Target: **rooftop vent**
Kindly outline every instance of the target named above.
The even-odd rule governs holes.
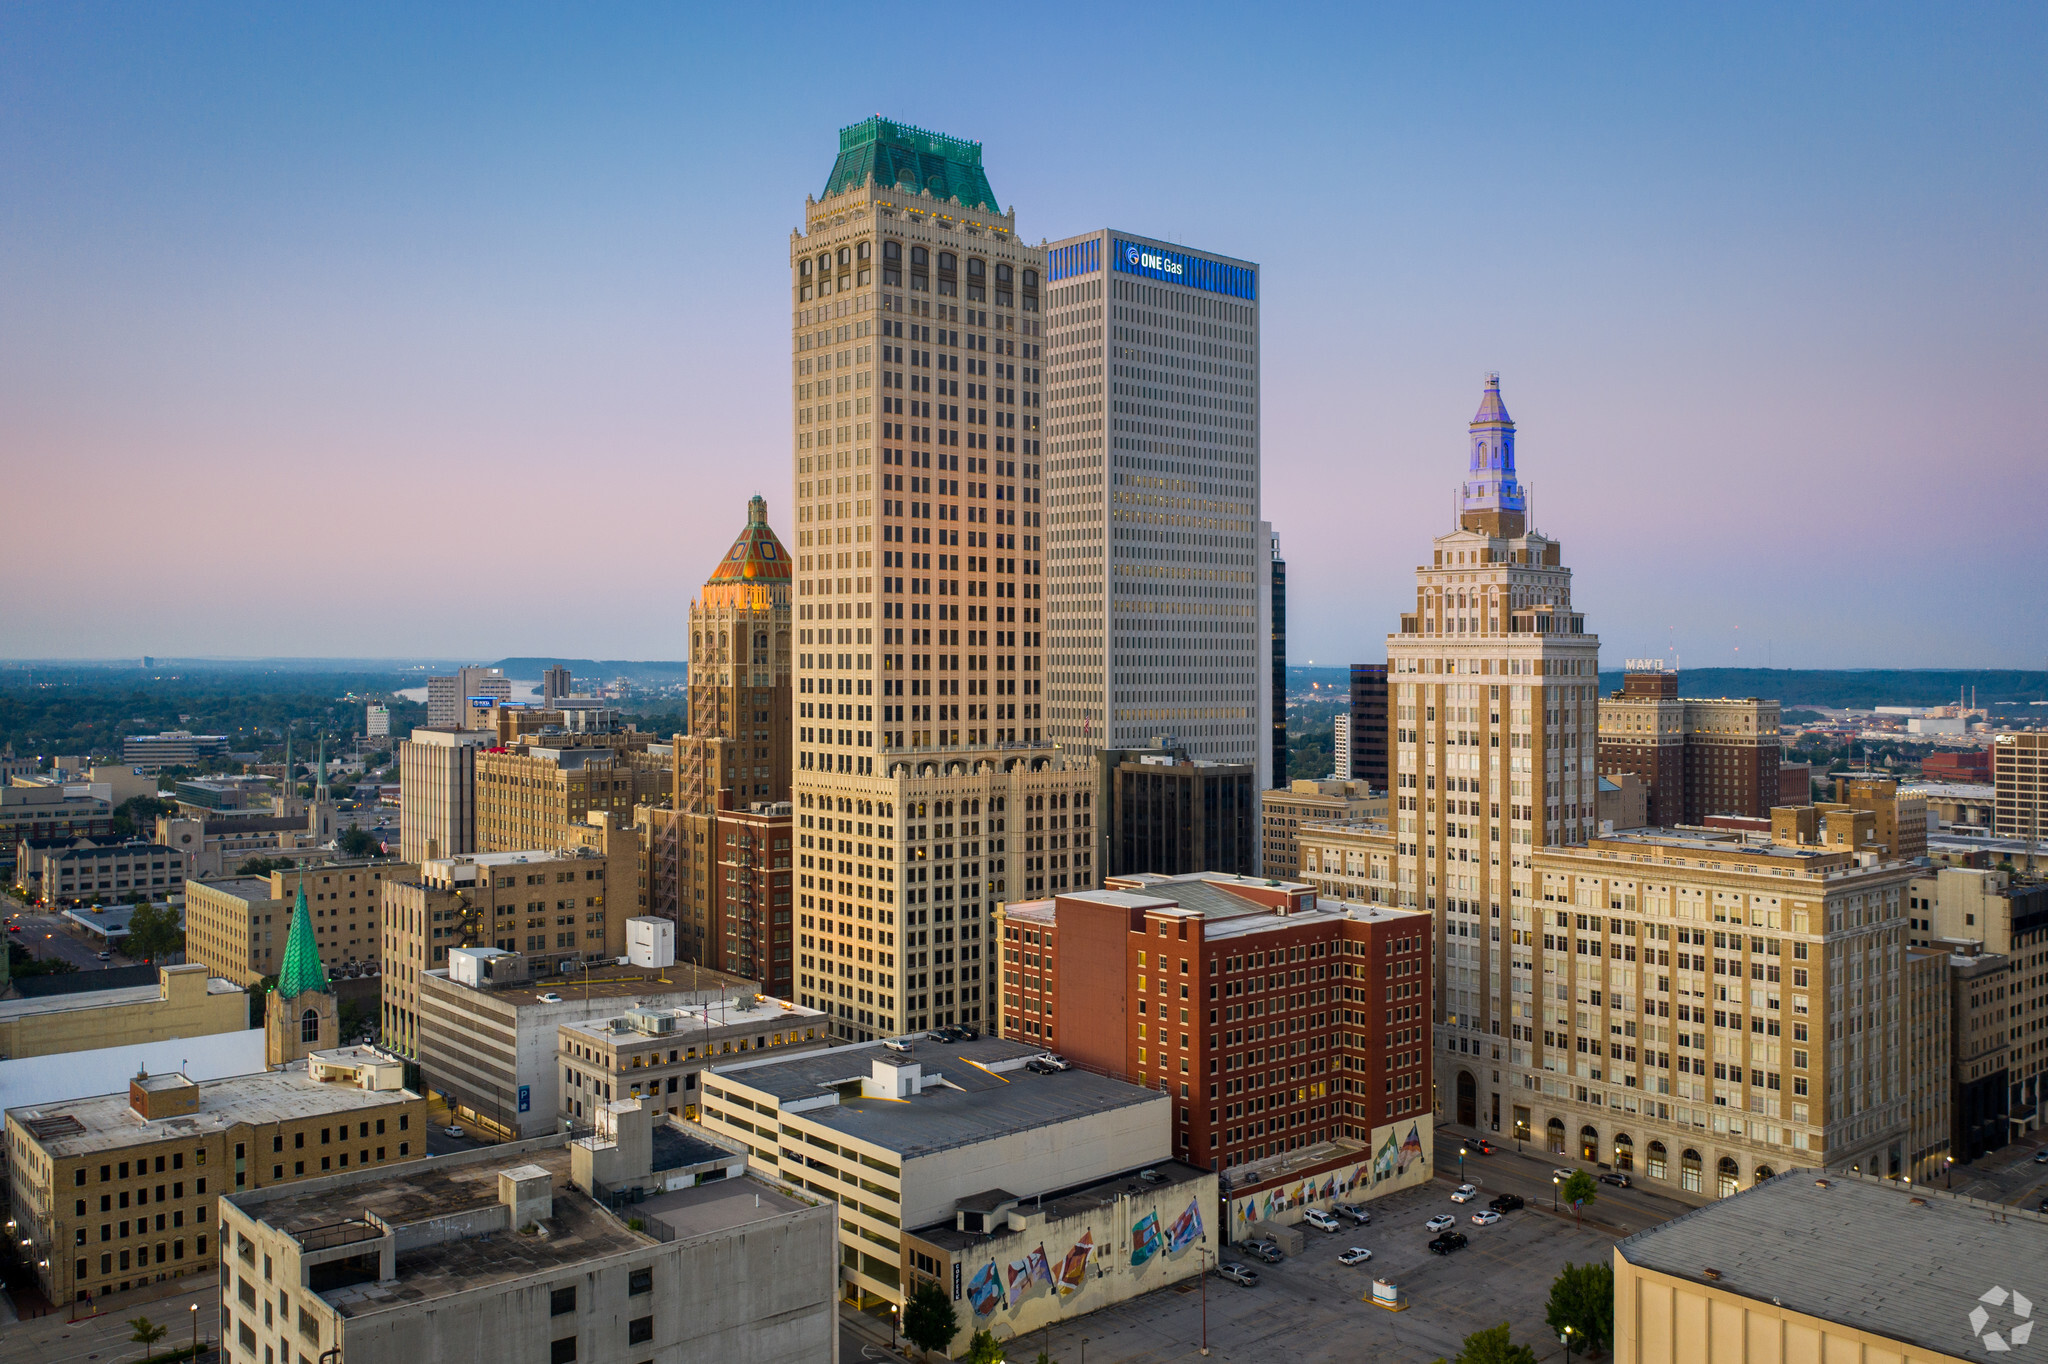
[[[674,1034],[677,1024],[677,1015],[672,1011],[664,1011],[641,1007],[636,1007],[626,1011],[625,1020],[632,1030],[646,1035],[661,1036]]]
[[[1707,1279],[1717,1281],[1722,1278],[1722,1273],[1717,1269],[1710,1267],[1703,1269],[1702,1273]]]

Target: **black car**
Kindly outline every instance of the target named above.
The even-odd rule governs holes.
[[[1626,1188],[1632,1187],[1632,1181],[1628,1175],[1616,1172],[1604,1172],[1596,1176],[1599,1182],[1617,1187]]]
[[[1468,1238],[1461,1232],[1453,1230],[1440,1234],[1428,1243],[1428,1249],[1433,1253],[1440,1255],[1448,1255],[1468,1245]]]
[[[1509,1193],[1505,1193],[1495,1197],[1489,1201],[1489,1207],[1495,1211],[1503,1213],[1521,1209],[1526,1205],[1523,1197]]]
[[[1026,1062],[1025,1067],[1029,1072],[1048,1075],[1060,1073],[1068,1067],[1039,1058],[1034,1058]]]

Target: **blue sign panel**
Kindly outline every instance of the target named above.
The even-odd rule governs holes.
[[[1117,271],[1247,300],[1256,300],[1256,273],[1251,268],[1227,264],[1151,246],[1118,240],[1113,246],[1113,266]]]
[[[531,1099],[530,1086],[521,1084],[518,1088],[518,1112],[523,1113],[529,1112],[531,1107]]]
[[[1051,249],[1048,254],[1047,269],[1047,281],[1057,281],[1075,276],[1097,273],[1100,269],[1101,243],[1099,239],[1088,239]]]

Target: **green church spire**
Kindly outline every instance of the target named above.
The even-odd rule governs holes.
[[[278,978],[277,991],[283,999],[289,1001],[306,992],[330,993],[329,981],[321,961],[303,883],[298,888],[289,928],[283,963]]]

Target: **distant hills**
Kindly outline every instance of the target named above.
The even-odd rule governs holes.
[[[1879,705],[1931,706],[1956,701],[1960,692],[1975,688],[1975,703],[1982,706],[2048,701],[2048,672],[2033,670],[1929,670],[1905,669],[1830,670],[1699,668],[1680,671],[1681,694],[1692,697],[1756,697],[1778,700],[1787,705],[1869,708]],[[1348,685],[1348,667],[1289,667],[1289,690],[1305,689],[1313,682],[1325,688]],[[1624,677],[1620,669],[1600,673],[1602,692],[1620,689]]]
[[[687,679],[688,666],[686,661],[602,660],[549,657],[511,657],[487,665],[500,669],[508,677],[527,679],[539,678],[546,668],[561,666],[569,668],[574,678],[607,681],[623,676],[634,681]]]

